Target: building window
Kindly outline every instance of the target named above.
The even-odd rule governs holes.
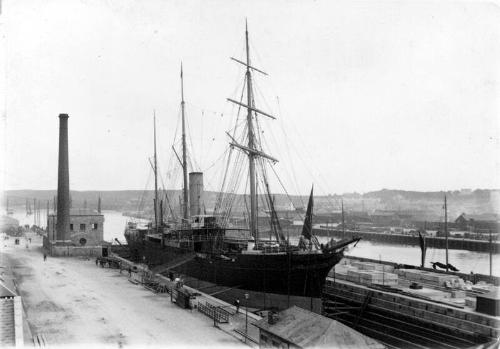
[[[85,231],[86,226],[84,225],[86,224],[80,224],[80,231]]]
[[[98,223],[94,223],[93,222],[92,227],[93,230],[97,230],[98,228]]]
[[[274,340],[272,340],[272,347],[279,348],[281,347],[279,342],[278,342]]]
[[[70,224],[70,231],[73,231],[74,229],[74,225],[72,224]]]

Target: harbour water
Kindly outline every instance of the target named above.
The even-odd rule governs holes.
[[[390,245],[365,241],[360,241],[356,247],[350,249],[346,254],[352,256],[383,260],[403,264],[420,265],[420,249],[416,246]],[[449,250],[449,262],[462,272],[467,273],[471,272],[489,275],[489,253],[474,252],[463,250]],[[117,211],[102,211],[105,217],[104,228],[104,239],[111,242],[117,239],[122,243],[126,243],[123,234],[126,223],[130,218]],[[428,248],[426,257],[427,267],[430,267],[430,262],[445,262],[445,249],[440,249]],[[24,211],[16,210],[12,217],[18,219],[21,225],[28,224],[33,225],[33,216],[26,216]],[[493,254],[492,261],[492,273],[496,276],[500,276],[500,254]],[[320,242],[324,243],[329,239],[326,237],[318,237]],[[46,219],[42,218],[42,226],[45,226]]]

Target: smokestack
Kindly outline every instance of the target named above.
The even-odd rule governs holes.
[[[201,214],[201,205],[203,193],[203,172],[190,172],[189,175],[189,194],[190,212],[190,216],[199,215]]]
[[[97,211],[100,215],[101,213],[101,198],[99,195],[98,202]]]
[[[67,231],[69,233],[70,200],[69,177],[68,148],[68,120],[69,116],[66,114],[60,114],[59,117],[60,122],[59,125],[59,151],[58,174],[57,206],[56,240],[65,240]]]

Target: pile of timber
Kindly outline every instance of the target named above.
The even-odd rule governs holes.
[[[460,284],[460,279],[463,284],[463,279],[460,278],[454,275],[450,275],[430,272],[429,271],[414,269],[396,269],[396,273],[397,275],[410,281],[425,284],[431,286],[438,286],[442,287],[447,285],[451,285]]]
[[[373,285],[396,286],[398,283],[398,275],[392,272],[394,269],[392,266],[367,262],[354,262],[350,264],[338,264],[328,275],[341,280],[345,280],[366,285]]]

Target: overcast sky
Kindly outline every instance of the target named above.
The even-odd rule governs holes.
[[[6,189],[53,189],[57,188],[58,113],[69,113],[70,187],[74,190],[144,189],[150,175],[149,157],[152,153],[152,114],[156,110],[159,140],[158,148],[163,181],[170,187],[179,186],[175,176],[166,177],[173,162],[171,147],[177,137],[180,108],[179,62],[184,62],[186,104],[195,170],[205,170],[207,189],[218,190],[222,162],[218,160],[229,140],[224,133],[234,121],[235,109],[225,98],[239,98],[244,69],[228,57],[243,58],[245,17],[249,23],[252,63],[270,75],[256,76],[256,106],[277,116],[277,120],[260,119],[266,136],[265,151],[281,161],[275,167],[290,193],[306,193],[314,181],[317,193],[365,192],[385,188],[412,190],[440,190],[500,187],[499,127],[500,95],[500,9],[495,3],[479,2],[406,1],[100,1],[10,1],[2,3],[1,29],[2,93],[4,154],[2,160],[2,180]]]

